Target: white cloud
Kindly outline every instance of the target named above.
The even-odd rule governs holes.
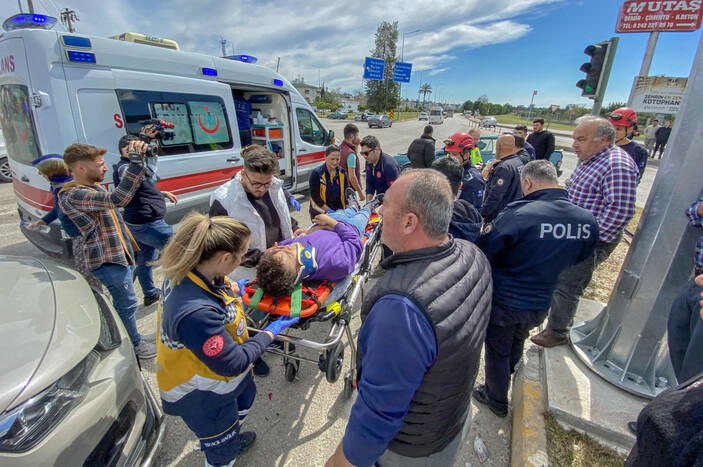
[[[275,69],[280,56],[280,72],[289,79],[302,74],[308,83],[317,83],[318,69],[320,78],[328,86],[350,90],[362,87],[362,63],[374,45],[374,34],[381,21],[399,21],[401,38],[404,32],[420,29],[421,32],[406,36],[404,54],[405,61],[412,62],[414,72],[424,71],[434,75],[447,71],[457,56],[469,49],[516,40],[530,33],[531,27],[520,20],[528,13],[533,15],[565,0],[449,0],[438,2],[391,0],[384,2],[359,1],[354,3],[311,0],[304,2],[261,0],[244,0],[236,2],[225,2],[214,0],[172,0],[168,3],[125,0],[118,2],[83,0],[64,0],[60,6],[75,9],[81,20],[75,25],[79,33],[106,36],[132,31],[176,40],[184,50],[216,55],[221,53],[220,36],[234,43],[235,52],[250,54],[259,58],[259,64]],[[0,7],[0,16],[5,17],[18,12],[15,2],[5,1]],[[42,3],[35,2],[38,12],[42,13]],[[227,44],[227,52],[231,53],[233,45]],[[398,50],[400,56],[401,41],[399,37]]]

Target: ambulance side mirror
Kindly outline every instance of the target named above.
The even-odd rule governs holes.
[[[327,133],[327,135],[324,144],[326,146],[333,144],[335,134],[333,130],[329,130]]]

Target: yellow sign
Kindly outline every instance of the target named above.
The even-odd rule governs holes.
[[[394,112],[392,109],[389,113],[389,118],[393,119],[394,117]]]

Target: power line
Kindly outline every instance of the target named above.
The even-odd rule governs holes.
[[[61,22],[67,25],[68,31],[72,33],[76,31],[71,23],[79,21],[79,19],[75,11],[65,8],[61,13]]]

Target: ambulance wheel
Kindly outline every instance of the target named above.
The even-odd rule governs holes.
[[[12,182],[12,175],[9,163],[7,157],[0,157],[0,182]]]
[[[285,366],[285,377],[286,381],[290,382],[294,381],[298,370],[296,365],[292,362],[288,362]]]
[[[349,400],[352,396],[354,388],[354,385],[351,376],[347,374],[344,379],[344,390],[343,394],[345,399]]]
[[[344,359],[344,353],[343,344],[340,342],[329,350],[326,359],[326,378],[329,383],[335,383],[338,379],[341,373]]]

